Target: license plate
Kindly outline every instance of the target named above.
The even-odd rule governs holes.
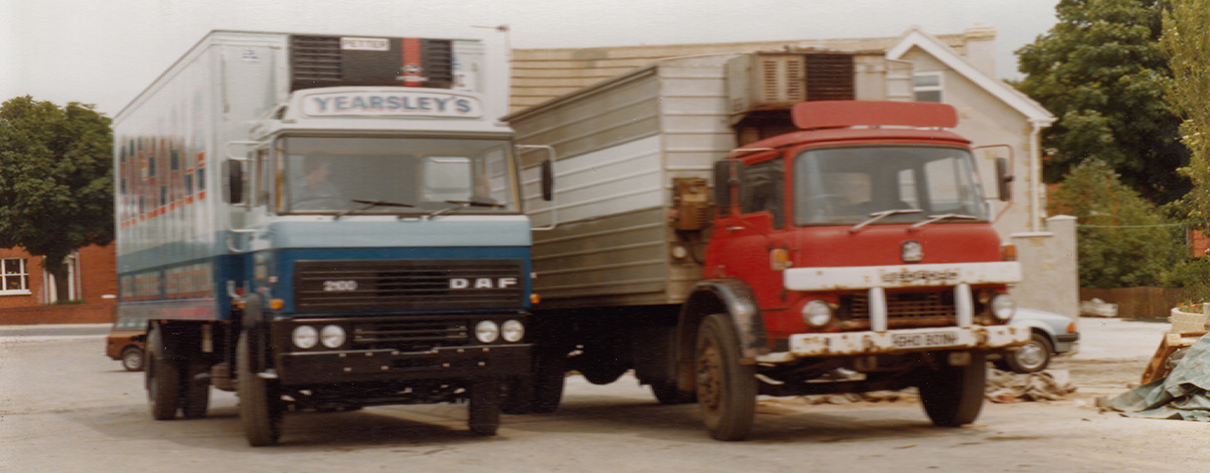
[[[893,334],[892,339],[893,346],[898,349],[928,348],[953,346],[958,344],[958,335],[953,332],[916,332],[918,333],[897,334]]]

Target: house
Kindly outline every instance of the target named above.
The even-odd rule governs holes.
[[[70,284],[68,288],[68,297],[72,304],[52,305],[57,300],[54,279],[43,269],[41,257],[32,256],[20,249],[0,249],[0,325],[27,324],[84,323],[101,323],[110,322],[116,301],[117,287],[115,247],[111,244],[105,247],[93,246],[85,247],[74,253],[67,262]]]
[[[915,26],[898,37],[855,39],[799,40],[788,41],[551,49],[518,49],[512,51],[511,112],[517,112],[665,59],[690,56],[762,52],[833,52],[883,56],[883,70],[862,70],[874,63],[855,63],[855,74],[882,74],[888,85],[885,94],[887,100],[911,100],[941,102],[953,105],[959,112],[960,122],[955,131],[971,139],[976,148],[975,159],[988,196],[996,228],[1005,244],[1014,244],[1027,279],[1013,289],[1021,305],[1075,316],[1078,312],[1078,281],[1074,248],[1074,221],[1048,219],[1045,210],[1045,189],[1041,181],[1040,133],[1056,119],[1036,102],[995,77],[995,28],[977,25],[960,34],[934,36]],[[1008,158],[1010,172],[1015,178],[1009,202],[997,200],[995,181],[997,158]],[[893,84],[904,84],[897,90]]]

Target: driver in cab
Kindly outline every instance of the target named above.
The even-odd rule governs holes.
[[[329,180],[332,159],[328,156],[310,156],[304,161],[303,168],[304,173],[303,177],[294,190],[291,200],[291,209],[296,211],[337,210],[345,206],[346,200],[336,185]]]

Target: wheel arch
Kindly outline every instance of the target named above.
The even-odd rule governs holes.
[[[743,364],[755,364],[756,357],[771,351],[759,306],[752,291],[742,280],[726,278],[700,281],[696,284],[681,309],[678,319],[676,345],[676,361],[679,368],[678,383],[682,390],[692,390],[694,382],[694,350],[700,324],[707,316],[717,313],[727,314],[739,338]]]

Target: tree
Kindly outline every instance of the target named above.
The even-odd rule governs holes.
[[[67,300],[69,283],[64,262],[73,251],[92,244],[105,245],[113,240],[112,146],[110,120],[86,105],[71,103],[61,108],[48,101],[36,101],[25,95],[0,104],[0,248],[21,247],[32,255],[45,257],[44,267],[55,278],[58,300]]]
[[[1050,196],[1051,211],[1076,216],[1081,224],[1077,229],[1080,287],[1105,288],[1163,285],[1166,271],[1184,255],[1182,227],[1167,224],[1159,209],[1135,191],[1122,183],[1118,175],[1107,163],[1094,159],[1089,159],[1074,167],[1071,172]]]
[[[1075,166],[1091,156],[1111,165],[1123,182],[1154,202],[1167,203],[1181,198],[1190,188],[1189,180],[1175,171],[1188,163],[1188,153],[1179,143],[1180,120],[1163,99],[1166,82],[1171,75],[1164,52],[1158,42],[1162,32],[1162,12],[1170,0],[1060,0],[1056,8],[1059,21],[1050,31],[1016,52],[1020,60],[1019,70],[1027,76],[1015,85],[1058,117],[1057,122],[1043,133],[1043,143],[1052,153],[1043,172],[1046,182],[1057,182]]]
[[[1191,151],[1190,164],[1180,171],[1192,180],[1193,189],[1186,195],[1185,203],[1190,212],[1191,219],[1204,230],[1210,230],[1210,141],[1210,80],[1210,13],[1210,0],[1172,0],[1171,11],[1165,12],[1163,20],[1164,31],[1161,44],[1170,57],[1170,66],[1173,76],[1166,89],[1168,101],[1185,118],[1181,126],[1183,143]]]

